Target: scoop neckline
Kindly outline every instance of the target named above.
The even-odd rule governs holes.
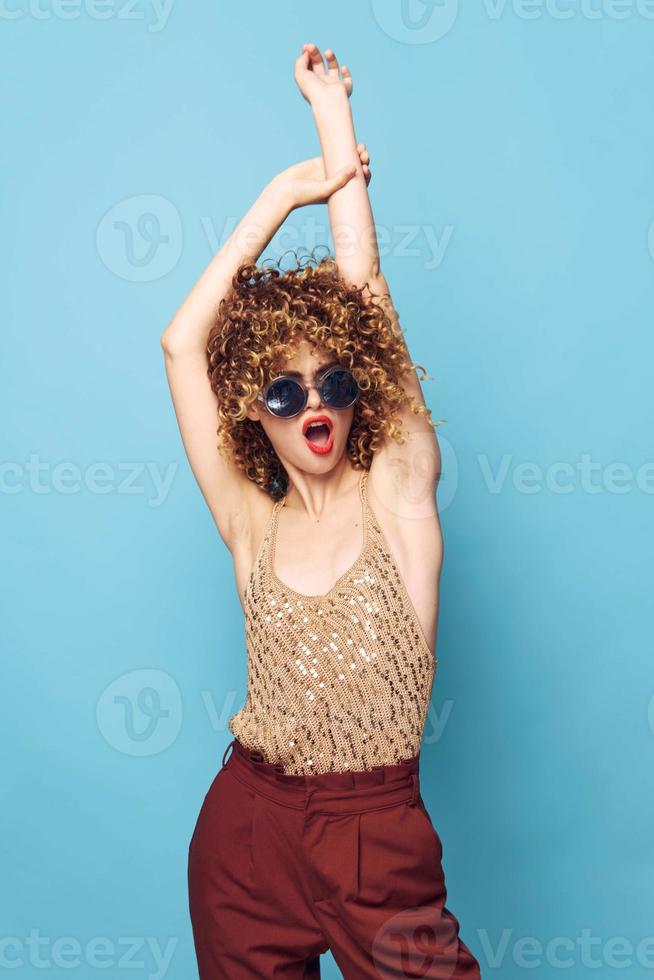
[[[275,504],[269,547],[267,551],[267,565],[268,573],[280,589],[296,598],[311,602],[323,602],[328,600],[334,593],[345,579],[351,575],[363,560],[366,554],[369,539],[364,482],[368,471],[364,468],[361,473],[358,483],[358,489],[361,506],[363,533],[363,540],[361,549],[354,561],[343,574],[339,576],[327,592],[323,594],[303,594],[293,589],[279,578],[274,568],[274,561],[277,537],[278,518],[279,512],[285,504],[287,494]]]

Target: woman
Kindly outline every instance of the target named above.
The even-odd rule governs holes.
[[[162,337],[167,374],[187,455],[221,536],[233,556],[237,589],[245,615],[249,681],[244,707],[228,720],[233,739],[203,804],[189,848],[189,899],[200,980],[320,976],[319,955],[330,948],[346,978],[399,977],[478,978],[478,963],[458,936],[458,922],[447,910],[440,841],[419,793],[419,750],[433,682],[442,543],[434,496],[440,462],[435,432],[382,275],[367,188],[371,173],[365,145],[356,143],[350,108],[352,76],[331,51],[309,44],[294,64],[296,81],[314,114],[323,156],[287,169],[272,180],[195,285]],[[327,201],[336,257],[285,272],[255,264],[276,231],[295,207]]]

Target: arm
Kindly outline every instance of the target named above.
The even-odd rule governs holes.
[[[365,165],[370,161],[366,154],[360,155],[356,139],[350,101],[352,79],[348,68],[344,65],[340,70],[344,78],[339,78],[339,66],[335,54],[328,49],[325,53],[328,68],[324,69],[322,54],[314,44],[308,44],[295,65],[295,75],[298,86],[311,107],[319,138],[327,177],[331,176],[344,166],[356,167],[355,177],[329,199],[328,208],[336,261],[341,275],[347,281],[360,287],[367,283],[372,286],[380,271],[380,267],[376,233],[367,187],[369,176],[365,171]]]
[[[350,71],[346,66],[339,67],[335,54],[329,49],[325,50],[326,70],[319,49],[313,44],[306,44],[295,64],[295,77],[299,88],[311,107],[320,140],[327,176],[343,165],[356,165],[357,173],[349,183],[332,195],[328,204],[336,261],[342,278],[356,286],[368,285],[371,293],[384,309],[404,347],[408,364],[411,360],[384,275],[381,271],[375,226],[362,164],[367,161],[367,155],[358,156],[350,98],[353,83]],[[429,512],[434,491],[440,472],[440,452],[432,425],[423,414],[414,414],[407,400],[396,415],[409,437],[402,445],[388,438],[374,459],[373,466],[383,478],[376,483],[380,489],[383,483],[395,496],[400,483],[405,500],[420,498]],[[414,368],[410,365],[402,377],[401,384],[406,394],[413,397],[418,404],[426,406],[422,387]]]
[[[161,336],[166,371],[178,424],[189,463],[223,540],[231,551],[237,528],[242,530],[243,508],[260,496],[260,491],[233,462],[224,458],[218,451],[218,420],[216,400],[207,375],[206,344],[221,300],[229,291],[234,274],[242,263],[257,260],[290,212],[297,207],[326,200],[333,191],[351,178],[353,171],[345,169],[330,179],[325,179],[323,160],[319,157],[289,168],[278,175],[266,186],[223,246],[207,266]]]

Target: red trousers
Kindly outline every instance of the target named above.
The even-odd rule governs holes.
[[[203,802],[189,847],[189,905],[200,980],[296,980],[320,976],[319,956],[329,948],[346,980],[430,978],[441,980],[480,980],[479,963],[459,937],[459,921],[445,908],[446,890],[441,863],[442,845],[422,800],[419,787],[419,757],[369,771],[298,775],[286,774],[234,739],[226,749],[223,763]]]

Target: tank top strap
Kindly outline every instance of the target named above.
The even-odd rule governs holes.
[[[369,538],[368,532],[371,526],[376,526],[375,516],[369,504],[368,489],[369,470],[364,468],[361,475],[359,487],[363,508],[363,514],[366,525],[366,542]]]
[[[275,501],[272,509],[265,538],[269,545],[275,540],[279,513],[285,502],[285,496]]]
[[[362,500],[366,508],[366,514],[368,511],[368,500],[367,483],[368,475],[369,471],[363,467],[360,477],[359,484],[359,489]]]

